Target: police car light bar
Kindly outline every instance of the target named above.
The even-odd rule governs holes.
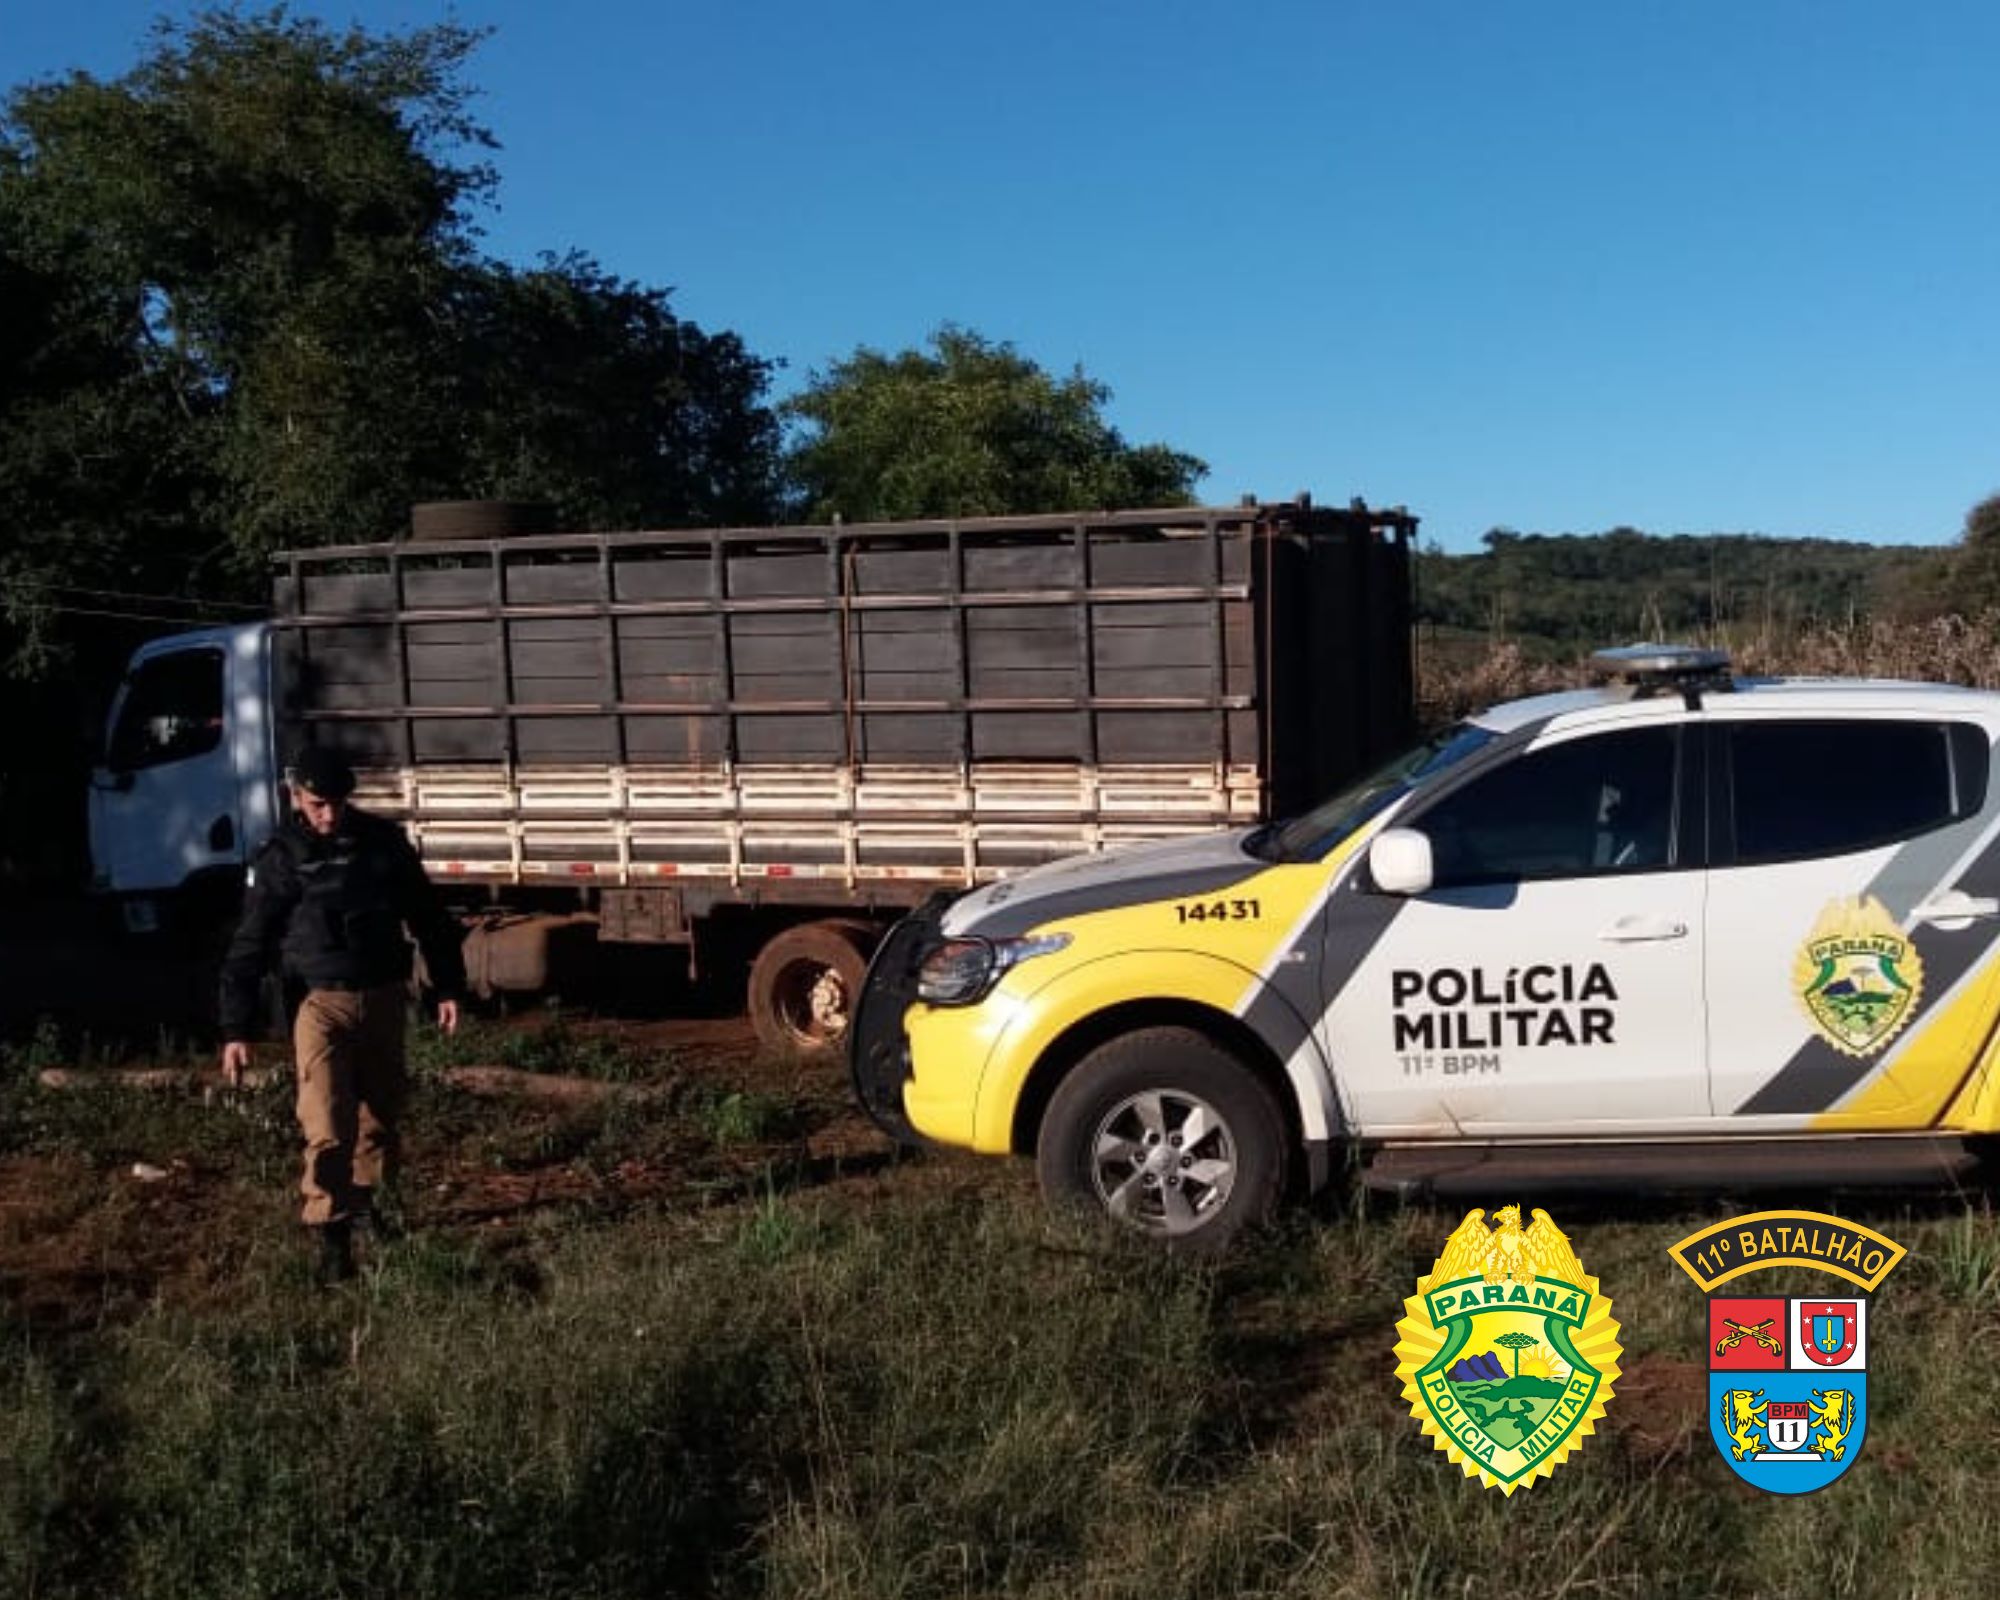
[[[1598,676],[1631,682],[1640,696],[1662,691],[1683,693],[1691,710],[1698,707],[1701,689],[1727,690],[1733,687],[1730,656],[1726,650],[1707,648],[1644,643],[1595,651],[1589,659],[1589,665]]]
[[[1651,679],[1709,678],[1729,674],[1731,659],[1727,650],[1643,643],[1596,651],[1589,659],[1589,664],[1599,675],[1636,681]]]

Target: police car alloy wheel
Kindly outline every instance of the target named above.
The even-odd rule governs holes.
[[[1220,1249],[1245,1228],[1267,1219],[1276,1204],[1284,1172],[1285,1133],[1282,1113],[1264,1084],[1233,1054],[1199,1033],[1179,1028],[1152,1028],[1121,1036],[1094,1050],[1066,1077],[1051,1101],[1038,1139],[1038,1165],[1044,1191],[1056,1205],[1098,1213],[1149,1236],[1194,1250]]]

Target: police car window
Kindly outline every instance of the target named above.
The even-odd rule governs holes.
[[[1850,853],[1909,837],[1978,812],[1985,798],[1989,747],[1984,734],[1970,725],[1929,722],[1846,720],[1832,721],[1742,722],[1727,728],[1736,861],[1745,864]]]
[[[1498,736],[1493,731],[1468,722],[1447,728],[1395,758],[1282,827],[1268,858],[1294,860],[1315,858],[1414,789],[1454,767]]]
[[[114,770],[132,770],[175,762],[209,752],[220,744],[224,717],[223,658],[218,650],[189,650],[146,660],[133,672],[107,751],[107,765]]]
[[[1676,729],[1653,727],[1579,738],[1530,752],[1451,793],[1411,820],[1432,841],[1435,881],[1440,887],[1652,870],[1674,865]]]

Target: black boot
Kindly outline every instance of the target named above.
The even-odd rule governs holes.
[[[326,1286],[352,1279],[356,1272],[352,1246],[352,1229],[349,1220],[343,1219],[313,1229],[318,1236],[318,1253],[315,1268],[315,1282]]]
[[[405,1230],[401,1218],[401,1210],[397,1194],[391,1189],[372,1190],[361,1186],[356,1186],[354,1224],[375,1244],[393,1243],[403,1238]]]

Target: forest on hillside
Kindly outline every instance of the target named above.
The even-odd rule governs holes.
[[[1658,536],[1625,527],[1593,535],[1490,532],[1476,553],[1450,554],[1426,546],[1416,560],[1416,607],[1418,619],[1437,634],[1511,640],[1534,654],[1565,657],[1584,649],[1646,637],[1682,639],[1753,631],[1766,636],[1869,617],[1922,615],[1932,609],[1950,553],[1942,547],[1880,546],[1861,542],[1722,533]]]

